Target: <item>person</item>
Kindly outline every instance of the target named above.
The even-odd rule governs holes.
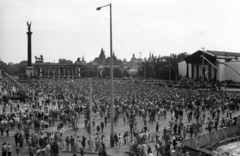
[[[102,156],[107,156],[107,153],[104,147],[102,150]]]
[[[1,124],[0,125],[1,136],[3,136],[4,132],[4,126],[5,125]]]
[[[8,143],[7,150],[8,156],[11,156],[12,151],[12,147],[10,143]]]
[[[103,133],[104,126],[104,122],[103,121],[100,123],[101,127],[101,132]]]
[[[71,136],[70,138],[71,150],[72,152],[74,148],[74,138]]]
[[[2,156],[7,156],[7,146],[5,141],[2,145]]]
[[[150,146],[148,145],[147,151],[148,155],[153,152],[152,151],[152,150]]]
[[[9,136],[9,127],[7,125],[5,129],[7,137]]]
[[[173,141],[172,142],[174,151],[176,149],[177,141],[176,143],[176,139],[177,138],[173,137]]]
[[[28,149],[29,153],[29,156],[33,156],[34,152],[34,147],[33,149],[32,145],[29,145],[29,151]]]
[[[46,147],[45,146],[46,156],[50,156],[51,150],[51,145],[48,143]]]
[[[68,135],[65,140],[66,144],[66,151],[69,151],[69,147],[70,141]]]
[[[15,145],[17,146],[18,145],[19,135],[18,129],[14,136],[15,140]]]
[[[53,155],[54,156],[58,156],[59,152],[59,147],[57,143],[58,142],[54,142],[51,146],[51,151]]]
[[[98,124],[97,126],[96,130],[97,128],[97,133],[100,133],[100,126]]]
[[[83,135],[82,137],[82,148],[85,149],[86,143],[86,139]]]
[[[156,126],[156,131],[158,134],[159,128],[159,123],[157,121]]]
[[[75,150],[73,153],[73,156],[77,156],[77,152]]]
[[[118,137],[116,133],[114,135],[114,141],[116,147],[118,144]]]
[[[83,148],[80,148],[80,155],[83,156],[84,156],[84,152]]]
[[[20,153],[20,145],[16,145],[16,154],[17,156],[21,156]]]
[[[21,134],[19,137],[19,143],[21,148],[23,148],[23,142],[24,140]]]

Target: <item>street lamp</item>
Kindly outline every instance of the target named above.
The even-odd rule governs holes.
[[[114,127],[113,120],[114,116],[113,105],[113,65],[112,50],[112,7],[111,3],[109,4],[104,6],[98,7],[97,6],[96,10],[100,10],[101,8],[109,6],[110,8],[110,55],[111,59],[110,70],[110,75],[111,91],[111,135],[113,138],[114,134]]]
[[[202,47],[202,71],[203,75],[202,73],[203,77],[202,78],[204,82],[205,79],[205,71],[204,67],[205,69],[204,60],[204,49],[206,48]]]

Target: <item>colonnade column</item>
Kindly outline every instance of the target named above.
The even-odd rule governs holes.
[[[75,70],[74,73],[75,71],[75,76],[78,77],[77,68],[76,66],[74,69]]]
[[[53,70],[53,80],[55,77],[55,68],[51,69]]]
[[[82,77],[81,76],[80,70],[81,71],[80,67],[78,67],[78,77]]]
[[[49,77],[49,68],[47,68],[48,74],[48,79]]]
[[[197,73],[196,77],[198,80],[199,76],[199,68],[198,64],[196,65]]]
[[[70,78],[70,70],[68,66],[67,70],[68,68],[68,78]]]
[[[39,70],[40,71],[39,75],[40,75],[41,78],[43,74],[41,73],[43,72],[41,66]]]
[[[72,77],[74,80],[74,67],[70,68],[72,69]]]
[[[192,78],[194,79],[195,78],[194,75],[195,71],[194,73],[194,63],[192,63]]]
[[[58,69],[58,78],[60,78],[60,66]]]

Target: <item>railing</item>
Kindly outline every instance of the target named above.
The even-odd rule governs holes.
[[[207,151],[211,154],[214,149],[215,148],[226,142],[232,142],[232,141],[240,139],[240,125],[236,125],[234,126],[228,127],[221,129],[205,134],[198,136],[198,145],[197,143],[193,138],[186,140],[182,141],[181,144],[187,147],[189,147],[189,149],[193,149],[197,150],[199,148],[208,149],[206,148],[210,148],[212,149]]]
[[[4,74],[8,80],[9,80],[20,90],[25,92],[28,90],[18,82],[16,80],[6,73],[4,73]]]

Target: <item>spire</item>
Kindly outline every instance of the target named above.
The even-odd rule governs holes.
[[[103,60],[106,58],[105,53],[105,52],[102,47],[99,57],[99,58]]]
[[[84,58],[84,54],[82,57],[82,62],[85,62]]]

